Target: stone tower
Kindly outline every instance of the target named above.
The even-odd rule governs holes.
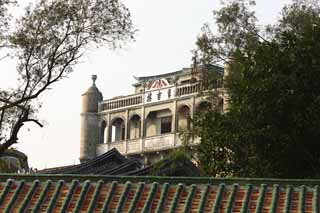
[[[99,139],[99,125],[98,106],[99,102],[103,100],[102,93],[98,89],[95,84],[97,77],[96,75],[92,75],[93,84],[82,96],[82,110],[81,114],[80,147],[80,156],[79,158],[80,162],[84,162],[88,160],[96,157],[96,145]]]

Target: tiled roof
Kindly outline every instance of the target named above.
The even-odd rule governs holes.
[[[40,175],[36,176],[24,175],[0,175],[0,212],[319,212],[319,188],[320,180],[292,180],[270,179],[225,179],[203,178],[187,178],[139,177],[92,176],[58,175]]]
[[[75,165],[52,168],[41,170],[36,173],[43,174],[79,174],[108,175],[115,175],[138,176],[146,176],[150,175],[163,176],[199,176],[200,172],[196,166],[192,162],[187,159],[165,159],[155,164],[145,167],[137,160],[132,160],[128,159],[115,149],[115,148],[110,150],[102,155],[96,158],[90,160],[86,162]]]
[[[143,166],[136,160],[130,160],[125,157],[115,149],[112,149],[102,155],[95,158],[86,162],[75,165],[59,167],[46,169],[38,171],[38,173],[47,174],[90,174],[113,175],[120,175],[126,172],[139,170]]]

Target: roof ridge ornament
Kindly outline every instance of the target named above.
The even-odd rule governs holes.
[[[97,75],[92,75],[92,77],[91,77],[93,82],[93,86],[96,86],[95,81],[96,83],[97,77]]]

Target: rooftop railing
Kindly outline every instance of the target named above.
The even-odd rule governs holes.
[[[122,96],[111,99],[106,100],[101,103],[101,110],[103,111],[107,110],[111,110],[128,107],[128,106],[132,106],[142,104],[144,103],[144,96],[151,91],[147,91],[143,93],[134,94],[126,96]],[[209,89],[199,82],[195,82],[197,83],[174,86],[172,88],[176,87],[175,94],[174,93],[172,97],[178,97],[190,95],[198,93],[202,91],[207,91],[207,89]],[[221,88],[221,85],[217,84],[214,88]]]
[[[195,84],[182,85],[177,87],[176,92],[176,96],[180,96],[187,95],[200,92],[201,88],[201,84],[199,83],[193,83]]]
[[[109,110],[116,109],[129,106],[141,104],[143,101],[143,94],[133,94],[135,95],[124,96],[126,97],[121,97],[114,99],[110,99],[105,101],[101,103],[102,105],[102,110]]]

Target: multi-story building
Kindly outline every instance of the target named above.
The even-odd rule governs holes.
[[[101,92],[96,87],[95,82],[97,77],[93,76],[93,84],[83,95],[83,103],[81,117],[80,161],[83,162],[101,155],[111,149],[116,148],[119,152],[128,157],[135,158],[143,160],[146,164],[154,162],[162,158],[171,149],[181,146],[182,142],[179,136],[181,132],[190,128],[190,120],[197,111],[205,109],[213,105],[208,99],[209,91],[216,91],[221,98],[217,106],[223,106],[223,95],[221,87],[221,82],[223,74],[223,68],[218,66],[211,65],[202,67],[195,71],[190,68],[184,68],[179,71],[158,75],[143,77],[135,77],[136,83],[133,84],[135,92],[131,95],[114,97],[114,98],[103,100]],[[217,76],[216,81],[207,81],[211,73]],[[193,138],[190,144],[195,145],[199,142],[199,138]]]

